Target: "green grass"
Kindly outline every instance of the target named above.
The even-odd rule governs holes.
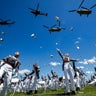
[[[56,91],[57,90],[52,90],[48,89],[45,91],[40,90],[39,89],[38,94],[32,94],[28,95],[24,93],[15,93],[14,96],[66,96],[62,94],[64,94],[64,89],[59,89]],[[86,86],[86,87],[81,89],[80,91],[76,93],[76,96],[96,96],[96,86]],[[9,94],[6,96],[10,96],[10,92]],[[12,94],[12,93],[11,92],[11,94]]]

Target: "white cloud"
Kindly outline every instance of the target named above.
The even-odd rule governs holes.
[[[84,69],[84,66],[78,66],[80,67],[76,67],[79,69]]]
[[[79,63],[84,64],[91,64],[96,63],[96,57],[94,57],[90,59],[84,59],[83,61],[79,61]]]
[[[24,70],[19,70],[19,74],[23,75],[25,73],[30,73],[30,70],[26,69],[22,69]]]
[[[59,62],[50,62],[49,64],[53,66],[61,65],[61,63]]]
[[[19,83],[19,79],[17,78],[12,78],[11,82],[17,83],[18,81]]]
[[[87,74],[91,74],[95,72],[92,71],[86,71]]]

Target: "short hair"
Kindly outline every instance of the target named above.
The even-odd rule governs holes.
[[[13,55],[18,56],[21,54],[19,52],[14,52],[16,53]]]
[[[66,52],[65,56],[69,56],[68,52],[67,54]]]

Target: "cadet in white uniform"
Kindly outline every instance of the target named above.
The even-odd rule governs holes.
[[[33,64],[33,69],[31,73],[30,72],[29,76],[32,75],[32,84],[31,89],[30,87],[29,89],[30,85],[28,86],[29,90],[28,89],[27,94],[31,94],[34,89],[34,94],[37,94],[38,89],[37,84],[38,82],[40,69],[38,65],[37,64]]]
[[[75,84],[76,82],[76,91],[80,91],[81,86],[80,85],[80,79],[79,72],[76,70],[74,78],[76,80]]]
[[[46,91],[47,85],[47,80],[46,76],[41,76],[42,82],[43,82],[42,87],[43,91]]]
[[[35,92],[33,93],[37,94],[38,89],[37,84],[39,77],[40,68],[39,67],[37,64],[33,64],[33,68],[34,76],[34,80],[32,81],[34,81],[33,85],[33,89]]]
[[[58,54],[60,55],[63,61],[62,68],[65,75],[65,79],[66,89],[66,94],[69,95],[70,95],[70,91],[69,78],[70,80],[72,93],[73,94],[75,95],[76,94],[75,90],[76,90],[75,86],[74,77],[72,73],[72,69],[73,69],[70,64],[70,61],[69,54],[67,53],[63,56],[60,50],[61,49],[57,49]]]
[[[20,53],[19,52],[15,52],[14,56],[10,56],[10,55],[3,59],[3,63],[4,62],[1,67],[0,70],[0,77],[1,79],[4,74],[4,85],[3,89],[1,93],[1,96],[6,96],[8,89],[9,88],[10,88],[11,81],[13,70],[14,68],[16,73],[17,72],[19,68],[19,67],[21,64],[19,60],[17,58],[19,57]]]
[[[52,77],[53,89],[57,90],[58,88],[58,75],[55,73],[57,72],[55,72],[52,70],[51,69]]]
[[[76,91],[80,91],[81,86],[80,85],[80,73],[79,69],[75,66],[75,62],[79,61],[77,60],[71,60],[73,64],[74,74],[75,74],[74,77],[76,87]]]

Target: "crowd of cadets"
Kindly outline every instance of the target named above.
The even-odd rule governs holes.
[[[41,76],[41,78],[40,78],[39,73],[40,73],[40,69],[38,65],[39,64],[33,64],[33,69],[31,73],[27,74],[26,75],[26,72],[24,76],[20,78],[18,82],[11,82],[12,78],[14,74],[18,76],[18,71],[21,64],[19,59],[18,58],[20,54],[19,52],[15,52],[14,56],[12,56],[10,55],[4,58],[0,61],[0,96],[7,96],[5,95],[9,92],[25,92],[26,94],[30,94],[32,93],[37,94],[38,92],[38,88],[41,88],[44,92],[47,88],[51,89],[58,90],[58,88],[64,88],[65,90],[65,94],[68,95],[72,94],[75,95],[76,93],[76,91],[80,91],[81,88],[86,86],[86,82],[87,84],[85,77],[86,76],[84,72],[80,70],[75,66],[75,62],[77,62],[77,60],[70,59],[69,54],[67,53],[63,55],[62,54],[60,50],[61,49],[57,49],[57,51],[61,58],[63,62],[62,67],[62,71],[64,72],[64,76],[60,77],[58,77],[57,73],[53,70],[51,70],[51,77],[49,74],[46,76]],[[95,74],[93,79],[96,79],[96,74]],[[70,61],[73,65],[73,68],[70,64]],[[96,72],[96,67],[95,70]],[[38,79],[42,79],[40,80]],[[64,77],[66,78],[63,78]],[[71,90],[73,91],[70,91]]]

